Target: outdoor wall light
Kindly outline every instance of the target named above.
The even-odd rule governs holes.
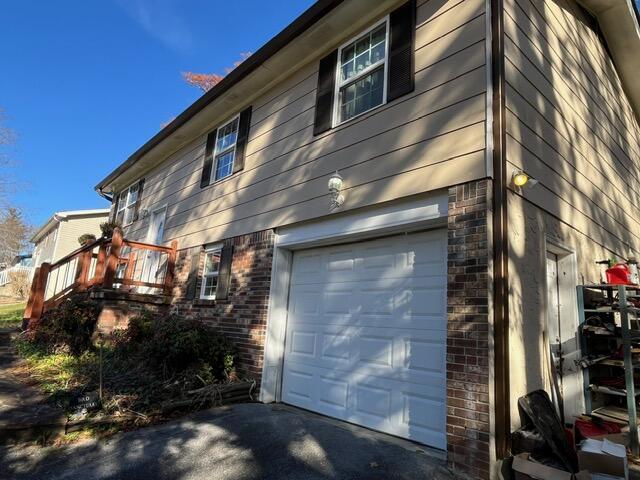
[[[526,187],[530,188],[536,185],[539,181],[531,177],[523,171],[514,171],[512,178],[512,182],[515,187],[522,188]]]
[[[344,202],[344,196],[340,193],[342,189],[343,185],[343,178],[339,174],[337,170],[328,180],[328,186],[330,197],[330,210],[333,210],[341,206]]]

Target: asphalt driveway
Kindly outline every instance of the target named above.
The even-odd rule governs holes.
[[[52,449],[6,447],[0,448],[0,479],[125,479],[213,479],[217,480],[274,479],[453,479],[444,467],[444,463],[437,453],[405,441],[285,406],[256,404],[241,404],[203,411],[165,424],[116,435],[104,441],[90,441],[64,448]]]

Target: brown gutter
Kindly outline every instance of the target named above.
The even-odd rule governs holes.
[[[506,458],[510,448],[510,408],[509,367],[509,319],[508,258],[507,175],[505,145],[505,78],[503,0],[491,0],[492,60],[493,112],[493,267],[494,284],[493,301],[494,323],[494,373],[495,437],[496,455],[498,459]]]
[[[207,106],[260,66],[273,55],[313,25],[324,16],[344,1],[342,0],[318,0],[288,26],[243,62],[214,87],[197,100],[179,115],[169,124],[148,141],[106,177],[94,188],[102,195],[102,188],[115,179],[129,168],[139,159],[150,151],[186,123]]]

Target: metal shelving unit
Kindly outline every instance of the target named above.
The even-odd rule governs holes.
[[[583,285],[577,287],[577,293],[579,312],[579,337],[583,360],[581,364],[583,368],[584,390],[586,414],[598,415],[599,410],[603,412],[606,407],[593,409],[593,394],[603,395],[614,403],[622,397],[626,397],[626,415],[628,420],[631,449],[636,458],[640,452],[638,435],[637,398],[640,393],[640,388],[636,391],[634,380],[634,369],[640,369],[640,361],[634,362],[633,355],[634,342],[640,345],[640,309],[629,303],[629,298],[640,298],[640,286],[626,285]],[[613,372],[623,370],[625,385],[624,389],[594,383],[596,377],[591,374],[596,369],[609,369]],[[601,354],[607,343],[612,355],[622,346],[623,359],[611,359]],[[616,413],[619,422],[623,419],[624,407],[617,406],[607,410]],[[587,326],[587,320],[595,320],[596,316],[604,326]],[[596,308],[589,308],[594,297],[604,303]],[[600,347],[598,355],[589,356],[597,343]]]

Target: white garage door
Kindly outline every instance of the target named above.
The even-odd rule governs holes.
[[[446,272],[446,231],[437,231],[390,237],[371,241],[296,252],[293,260],[285,350],[282,397],[284,402],[442,449],[446,448],[445,430]]]

